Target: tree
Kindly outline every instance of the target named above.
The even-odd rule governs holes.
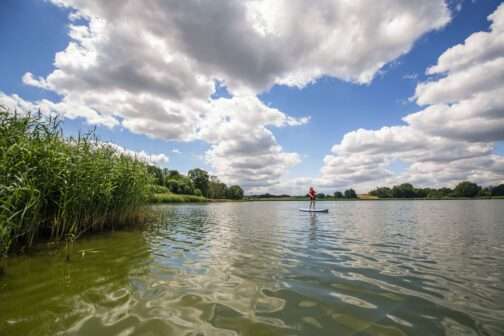
[[[345,190],[344,194],[345,198],[349,199],[353,199],[357,198],[357,196],[356,192],[352,189],[347,189],[349,190]]]
[[[492,193],[491,187],[487,187],[485,188],[481,188],[477,195],[479,197],[489,197],[493,194]]]
[[[375,196],[379,198],[389,198],[393,197],[392,190],[391,188],[385,187],[380,187],[376,189],[369,192],[370,195]]]
[[[343,193],[339,191],[335,191],[337,192],[334,192],[334,197],[338,199],[343,198]]]
[[[183,176],[176,170],[168,170],[165,173],[167,179],[178,179]]]
[[[453,194],[453,190],[449,188],[445,187],[441,188],[440,187],[437,191],[440,195],[442,197],[448,197],[452,195]]]
[[[456,186],[454,190],[454,193],[456,197],[473,197],[477,196],[481,188],[481,187],[474,183],[467,181],[463,181]]]
[[[416,197],[416,193],[414,187],[409,183],[403,183],[403,184],[396,186],[395,185],[392,189],[392,196],[395,198],[412,198]]]
[[[227,185],[223,183],[215,176],[211,176],[210,179],[209,183],[208,196],[210,198],[217,199],[221,199],[226,197],[227,191]]]
[[[491,188],[491,196],[504,196],[504,184],[500,184],[500,185]]]
[[[428,188],[414,188],[415,197],[420,198],[425,198],[431,193],[432,189]]]
[[[235,200],[239,200],[243,198],[244,194],[243,190],[240,186],[236,185],[233,185],[228,188],[227,194],[227,198]]]
[[[193,169],[188,172],[188,177],[190,178],[193,183],[195,188],[200,189],[201,193],[202,191],[203,196],[208,197],[209,185],[209,177],[208,173],[204,170],[197,168]]]
[[[150,165],[147,166],[149,172],[154,178],[154,183],[158,185],[164,185],[164,177],[163,170],[160,168],[156,166]]]
[[[317,198],[322,199],[326,197],[327,196],[323,193],[319,193],[315,196],[317,196]]]
[[[166,182],[166,186],[172,193],[181,194],[194,194],[195,190],[194,186],[192,182],[188,177],[181,175],[176,179],[168,179]]]
[[[169,180],[167,181],[166,182],[166,186],[169,190],[170,192],[174,193],[178,193],[179,188],[178,186],[179,184],[177,180]]]
[[[182,194],[186,194],[190,195],[195,193],[195,189],[194,185],[191,180],[190,180],[187,178],[179,180],[178,179],[179,185],[179,193]]]

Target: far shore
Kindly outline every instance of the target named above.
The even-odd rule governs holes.
[[[403,201],[420,200],[424,201],[441,200],[486,200],[495,199],[504,200],[504,196],[497,196],[493,197],[481,197],[469,198],[459,197],[437,198],[364,198],[354,198],[350,199],[340,198],[331,198],[317,199],[316,202],[333,202],[364,201]],[[242,201],[248,201],[252,202],[257,201],[304,201],[308,202],[310,200],[307,198],[290,197],[288,198],[249,198],[245,197]]]
[[[242,199],[238,200],[224,199],[213,199],[200,196],[177,194],[155,194],[152,198],[150,204],[164,204],[187,203],[214,203],[237,202],[256,202],[263,201],[274,202],[276,201],[307,202],[310,200],[306,197],[295,196],[289,197],[272,197],[268,198],[260,197],[246,196]],[[503,196],[492,196],[468,198],[466,197],[455,197],[433,198],[381,198],[364,195],[360,195],[356,198],[340,198],[328,197],[317,199],[317,202],[338,202],[361,201],[410,201],[414,200],[419,201],[438,201],[461,200],[488,200],[493,199],[504,200]]]

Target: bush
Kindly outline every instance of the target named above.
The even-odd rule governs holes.
[[[368,193],[371,195],[374,196],[381,198],[392,198],[393,196],[392,189],[391,189],[387,187],[380,187]]]
[[[454,193],[456,197],[476,197],[480,191],[481,187],[474,183],[467,181],[465,181],[460,183],[454,188]]]
[[[234,186],[230,186],[227,191],[227,198],[235,200],[238,200],[243,199],[244,193],[241,187],[237,185],[232,185]]]
[[[170,191],[167,187],[155,184],[150,186],[150,189],[152,193],[169,193]]]
[[[170,179],[166,181],[166,185],[170,192],[178,194],[194,194],[195,190],[194,186],[192,182],[189,178],[182,175],[178,175],[180,176],[175,179]]]
[[[340,199],[338,198],[343,198],[343,193],[339,191],[335,191],[337,192],[334,192],[334,198]]]
[[[495,187],[491,188],[491,195],[494,196],[504,196],[504,184],[501,184]]]
[[[150,199],[151,203],[177,203],[198,202],[205,202],[209,201],[205,198],[201,196],[189,195],[181,195],[169,193],[165,194],[156,194],[152,195]]]
[[[415,198],[416,196],[416,192],[413,186],[409,183],[405,183],[398,186],[394,186],[392,189],[392,196],[395,198]]]
[[[344,194],[345,198],[350,199],[356,199],[357,197],[357,196],[356,192],[352,189],[347,189],[349,190],[345,190]]]

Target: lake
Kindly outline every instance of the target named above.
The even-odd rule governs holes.
[[[330,208],[329,214],[300,213],[297,209],[307,204],[296,202],[258,202],[169,205],[158,206],[159,221],[142,230],[123,231],[81,239],[72,246],[70,262],[66,262],[63,249],[38,248],[26,256],[8,258],[6,272],[0,279],[0,335],[354,335],[504,335],[504,201],[495,200],[453,201],[382,201],[318,202],[318,206]]]

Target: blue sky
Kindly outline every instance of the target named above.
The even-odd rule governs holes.
[[[387,160],[387,164],[381,168],[388,171],[375,179],[347,176],[338,182],[331,182],[338,170],[325,176],[320,170],[329,165],[323,161],[326,156],[343,157],[341,153],[330,153],[333,145],[341,145],[345,135],[358,129],[379,130],[383,127],[407,125],[401,118],[424,109],[413,96],[419,83],[436,80],[444,75],[428,76],[425,70],[438,63],[438,58],[450,48],[461,43],[473,33],[491,30],[487,17],[497,9],[501,1],[480,0],[448,3],[451,20],[439,28],[435,20],[421,32],[416,32],[397,48],[401,50],[396,57],[388,55],[379,60],[385,64],[374,72],[372,80],[360,84],[356,78],[366,69],[355,68],[349,75],[341,74],[327,67],[320,76],[314,76],[298,87],[275,80],[255,87],[256,74],[251,74],[249,80],[247,71],[240,69],[245,78],[238,78],[238,84],[231,84],[237,71],[233,68],[229,70],[230,75],[220,75],[227,70],[225,65],[216,66],[214,59],[201,66],[202,61],[207,55],[197,50],[185,51],[186,46],[176,45],[198,62],[198,70],[212,81],[221,80],[224,87],[218,88],[208,99],[236,97],[243,87],[251,90],[264,106],[280,111],[283,115],[299,119],[309,116],[310,120],[299,125],[278,127],[270,124],[258,124],[261,133],[265,127],[275,136],[271,147],[282,146],[281,153],[297,153],[297,160],[284,159],[275,172],[275,181],[261,182],[239,174],[263,175],[260,171],[243,170],[227,171],[225,161],[232,153],[208,160],[206,155],[213,150],[220,153],[225,148],[215,137],[231,141],[235,139],[212,135],[185,139],[168,135],[166,139],[156,130],[155,137],[148,131],[120,124],[129,116],[116,115],[119,124],[111,128],[97,123],[97,133],[102,140],[113,142],[130,150],[166,155],[170,160],[159,165],[183,171],[196,167],[201,167],[224,176],[225,181],[249,183],[251,191],[294,191],[288,186],[290,181],[296,180],[298,185],[313,183],[330,190],[364,183],[362,188],[399,181],[400,179],[435,185],[445,181],[449,184],[461,175],[457,171],[452,178],[426,180],[415,175],[404,175],[415,161],[410,156],[390,155],[382,157],[377,161]],[[28,72],[35,78],[46,78],[58,68],[64,68],[54,62],[56,53],[64,51],[71,41],[69,24],[87,27],[91,21],[87,16],[90,10],[68,0],[67,9],[42,0],[3,0],[0,11],[0,62],[1,66],[0,89],[6,96],[18,95],[25,101],[37,103],[44,99],[56,103],[61,101],[67,95],[62,87],[43,88],[28,83],[21,78]],[[94,127],[84,115],[75,119],[65,118],[64,132],[69,135]],[[477,142],[495,145],[494,154],[504,154],[503,138],[494,137]],[[483,176],[483,172],[477,172],[472,177],[483,182],[493,183],[502,179],[502,175]],[[81,12],[81,17],[70,22],[69,14]],[[244,156],[241,163],[229,162],[229,166],[241,164],[249,158]],[[306,68],[320,65],[312,63],[305,63]],[[458,142],[448,146],[462,146],[458,137]],[[330,62],[331,51],[324,56]],[[108,112],[95,108],[100,115]],[[275,148],[265,158],[272,153],[280,154]],[[271,141],[267,130],[264,137]],[[199,40],[189,41],[197,46]],[[335,54],[339,45],[333,45]],[[229,96],[226,84],[233,94]],[[429,130],[430,135],[440,133]],[[464,142],[464,149],[471,145]],[[291,73],[301,69],[289,69]],[[226,147],[234,146],[236,140]],[[167,33],[172,32],[167,24]]]

